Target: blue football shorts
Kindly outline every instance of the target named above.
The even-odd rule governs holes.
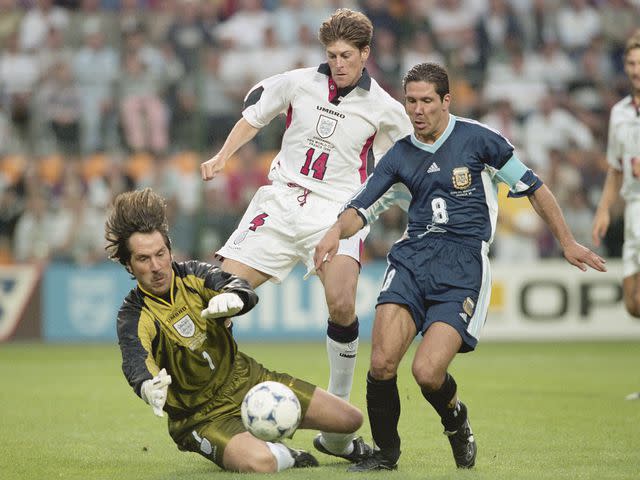
[[[460,335],[463,341],[460,352],[472,351],[476,347],[480,332],[486,318],[491,292],[491,277],[488,256],[488,245],[478,240],[440,234],[433,234],[420,237],[409,237],[395,244],[387,256],[388,264],[381,291],[378,297],[377,305],[389,303],[404,305],[410,310],[418,332],[423,333],[435,322],[443,322],[452,326]]]

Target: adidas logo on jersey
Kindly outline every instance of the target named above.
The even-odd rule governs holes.
[[[427,173],[435,173],[440,171],[440,169],[435,162],[431,164],[427,170]]]

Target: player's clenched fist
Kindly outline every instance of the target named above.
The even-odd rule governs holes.
[[[171,376],[167,374],[166,370],[163,368],[154,378],[143,382],[141,389],[141,396],[144,401],[152,407],[154,414],[160,417],[164,417],[163,408],[166,402],[168,387],[172,383]]]
[[[200,165],[202,179],[206,181],[212,179],[225,167],[226,161],[218,154],[211,158],[211,159],[204,162]]]
[[[221,317],[230,317],[235,315],[241,311],[244,306],[244,303],[238,295],[234,293],[223,293],[214,297],[210,300],[206,309],[202,310],[201,317],[211,319]]]

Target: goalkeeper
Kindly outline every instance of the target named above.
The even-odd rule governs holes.
[[[363,423],[362,413],[349,403],[309,383],[286,374],[270,371],[238,350],[229,325],[229,318],[249,311],[258,301],[257,295],[246,281],[206,263],[195,261],[173,262],[164,199],[150,189],[120,194],[116,199],[105,226],[108,257],[121,263],[137,281],[137,286],[126,297],[118,313],[117,329],[125,377],[136,393],[161,417],[167,412],[169,432],[180,450],[197,452],[226,470],[245,472],[276,472],[292,467],[318,466],[317,460],[308,452],[289,448],[281,443],[265,442],[254,437],[244,428],[240,415],[240,406],[246,392],[257,383],[270,380],[286,384],[297,394],[302,407],[302,419],[300,427],[337,433],[354,433]]]

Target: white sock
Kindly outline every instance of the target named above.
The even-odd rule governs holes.
[[[347,401],[349,400],[354,374],[358,344],[358,338],[349,343],[341,343],[327,337],[326,345],[330,369],[330,375],[328,389],[329,392]],[[322,432],[322,442],[326,448],[335,453],[350,453],[352,447],[353,434],[341,434]]]
[[[332,433],[322,432],[320,439],[320,441],[324,446],[328,450],[333,453],[336,454],[348,455],[353,451],[354,447],[352,440],[354,434],[336,434]],[[345,437],[349,442],[344,446]]]
[[[294,464],[294,459],[289,450],[286,446],[280,443],[265,442],[267,446],[270,450],[276,460],[278,472],[291,468]]]
[[[330,375],[328,389],[329,392],[347,401],[349,400],[351,390],[353,381],[358,347],[358,338],[351,342],[347,343],[341,343],[327,337],[326,344],[330,370]]]

